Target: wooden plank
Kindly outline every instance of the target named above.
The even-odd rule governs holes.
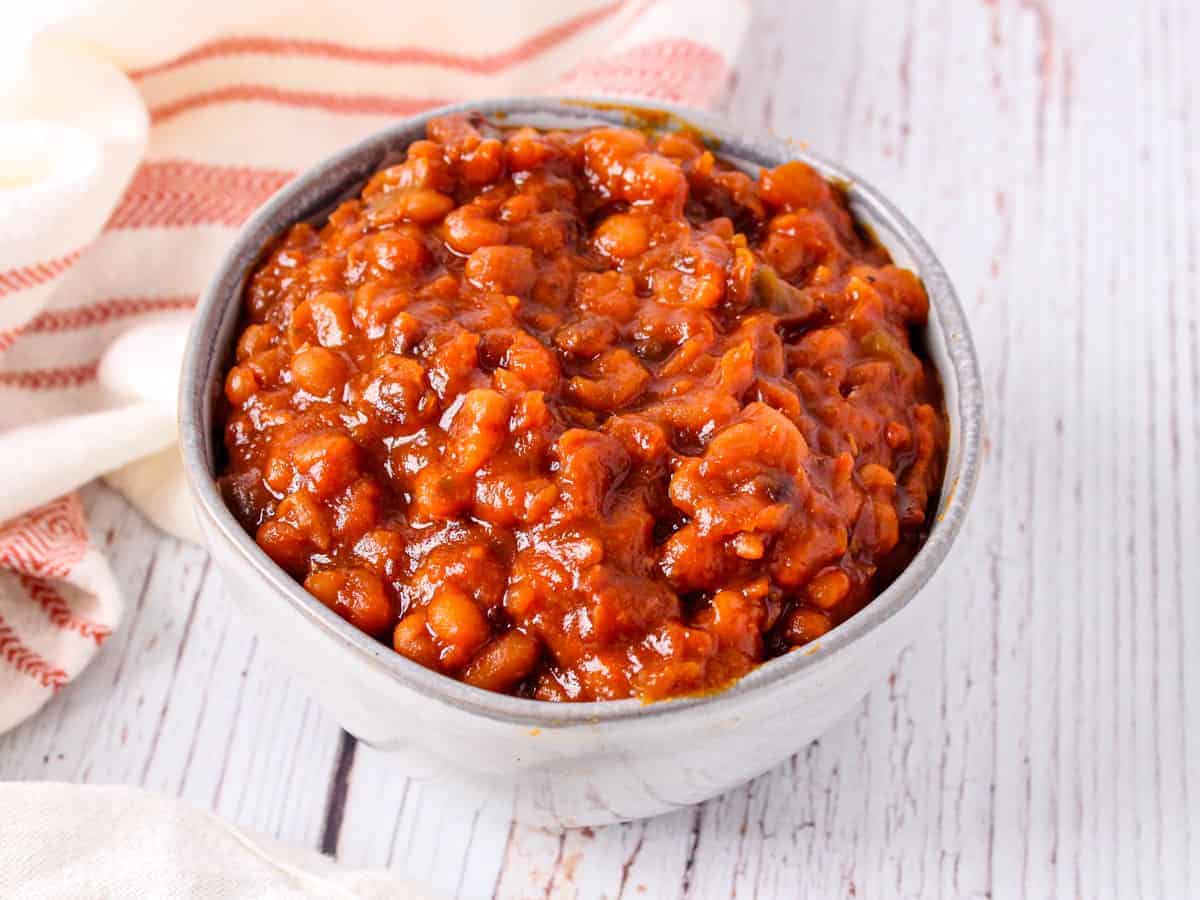
[[[348,864],[373,867],[390,866],[451,896],[469,898],[490,896],[498,878],[511,823],[512,799],[502,789],[494,792],[467,787],[452,779],[447,781],[439,769],[417,770],[406,766],[398,757],[361,744],[355,749],[352,767],[349,772],[345,816],[336,845],[337,856]]]

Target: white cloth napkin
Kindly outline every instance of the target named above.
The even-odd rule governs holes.
[[[705,106],[725,85],[748,15],[748,3],[687,0],[439,0],[356,0],[335,4],[286,4],[273,0],[207,0],[203,3],[55,0],[81,9],[34,34],[7,21],[0,40],[0,462],[6,475],[0,503],[0,732],[27,717],[81,670],[120,618],[122,604],[103,560],[91,546],[73,489],[103,474],[162,528],[191,539],[195,534],[175,449],[174,398],[188,312],[240,223],[298,170],[408,113],[467,97],[548,92],[624,94]]]
[[[105,898],[109,900],[142,900],[146,898],[221,898],[225,900],[275,900],[279,898],[337,898],[361,900],[425,900],[436,895],[384,871],[352,870],[314,852],[291,849],[266,839],[253,837],[178,801],[131,788],[74,786],[40,783],[0,784],[0,896],[33,900],[71,898]]]

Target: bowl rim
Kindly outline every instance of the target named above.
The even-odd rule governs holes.
[[[752,137],[702,111],[642,99],[546,97],[500,98],[449,105],[404,118],[321,161],[289,182],[242,225],[198,302],[185,349],[180,387],[179,432],[185,472],[198,514],[207,519],[210,542],[216,534],[259,579],[319,629],[341,642],[345,649],[414,692],[454,708],[500,722],[550,729],[679,716],[700,708],[727,708],[750,695],[814,671],[907,607],[945,559],[964,521],[980,470],[983,396],[979,364],[963,309],[946,272],[923,237],[888,199],[853,173],[794,142],[772,136]],[[699,129],[721,155],[744,164],[769,167],[796,158],[846,185],[852,205],[868,210],[873,221],[887,226],[909,253],[940,325],[949,366],[937,368],[947,396],[957,394],[958,454],[947,461],[940,507],[925,543],[895,581],[862,610],[825,635],[813,649],[769,659],[724,690],[647,703],[637,699],[559,703],[520,698],[476,688],[419,665],[355,628],[315,599],[263,552],[224,504],[208,459],[213,438],[207,406],[211,402],[214,375],[228,356],[229,342],[216,339],[227,303],[240,303],[244,279],[270,237],[346,195],[348,185],[357,189],[389,152],[410,142],[431,118],[455,112],[477,112],[496,119],[535,120],[540,116],[578,121],[579,127],[595,124],[687,125]]]

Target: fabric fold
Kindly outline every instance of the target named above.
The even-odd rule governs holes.
[[[25,898],[102,897],[115,900],[151,897],[168,898],[220,897],[225,900],[328,897],[361,900],[432,900],[438,895],[381,870],[353,870],[311,851],[295,850],[224,824],[220,819],[169,798],[130,788],[33,783],[0,784],[0,895]]]

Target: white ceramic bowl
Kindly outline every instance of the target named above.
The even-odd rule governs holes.
[[[916,633],[932,598],[918,593],[944,558],[963,521],[980,466],[981,392],[977,361],[961,308],[945,272],[923,239],[888,201],[851,174],[780,139],[751,138],[693,111],[645,103],[586,104],[565,99],[539,98],[487,101],[439,110],[405,120],[309,170],[278,193],[245,225],[199,304],[184,362],[180,409],[180,438],[199,519],[214,558],[238,607],[349,732],[372,745],[397,752],[397,766],[417,767],[419,772],[516,791],[519,818],[538,825],[581,826],[651,816],[712,797],[773,767],[822,733],[883,677]],[[628,121],[636,108],[658,123],[665,116],[694,125],[718,143],[720,154],[752,171],[796,158],[847,184],[852,210],[903,265],[920,274],[932,302],[926,344],[943,383],[951,430],[947,471],[932,533],[909,567],[873,603],[809,648],[767,662],[723,693],[645,705],[636,700],[571,704],[544,703],[479,690],[423,668],[355,629],[308,594],[262,552],[226,507],[213,479],[221,443],[216,414],[238,322],[244,281],[268,241],[300,219],[321,220],[337,202],[357,192],[368,176],[421,136],[429,118],[454,110],[476,110],[510,124],[565,128]]]

